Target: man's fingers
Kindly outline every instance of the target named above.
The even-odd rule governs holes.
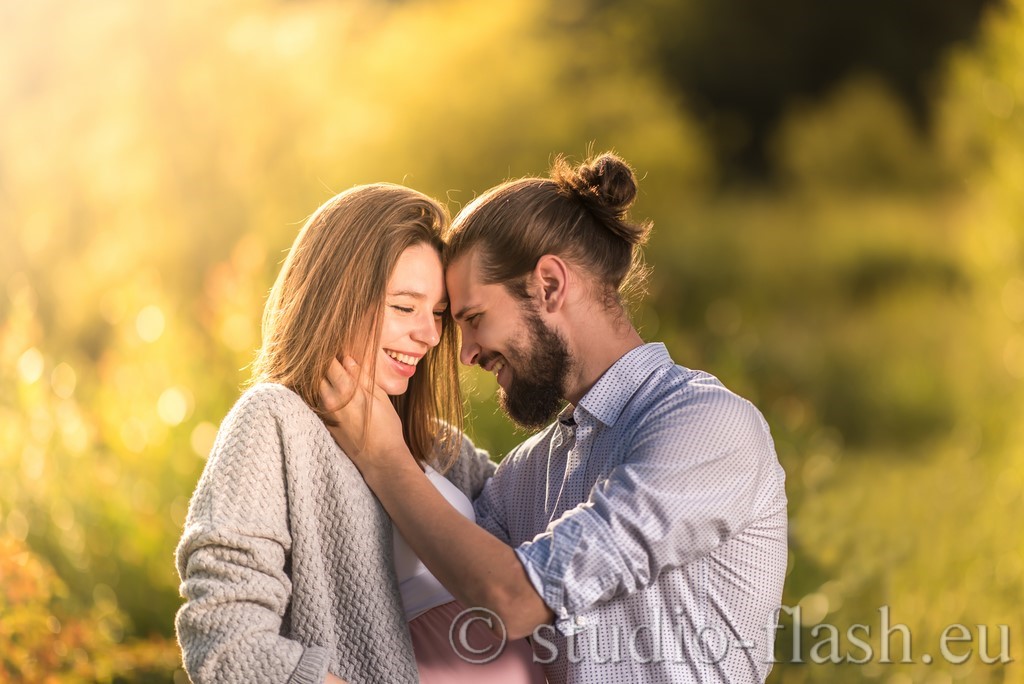
[[[346,369],[342,365],[337,358],[333,358],[331,361],[327,370],[326,378],[335,390],[341,390],[347,387],[348,380],[350,376]]]
[[[320,393],[323,409],[329,412],[333,412],[345,407],[354,398],[358,385],[350,374],[337,359],[332,359],[327,371],[326,377],[320,381]]]
[[[322,408],[328,412],[333,412],[345,405],[338,395],[334,387],[329,380],[325,378],[320,380],[319,388],[319,392]]]
[[[364,373],[358,363],[350,356],[346,355],[343,360],[343,365],[351,383],[358,383],[361,388],[369,395],[375,395],[377,387],[369,372]]]

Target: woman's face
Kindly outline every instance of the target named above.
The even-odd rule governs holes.
[[[387,284],[380,343],[376,359],[375,382],[389,395],[401,395],[407,391],[410,378],[416,373],[417,366],[428,350],[438,344],[441,331],[441,317],[448,305],[441,262],[438,252],[430,245],[420,244],[408,248],[401,254]]]

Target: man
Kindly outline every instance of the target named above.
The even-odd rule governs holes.
[[[535,428],[557,419],[507,455],[475,504],[478,527],[451,509],[410,458],[394,414],[380,396],[373,398],[372,426],[364,435],[365,399],[351,399],[359,368],[351,361],[333,366],[322,392],[325,408],[348,405],[333,414],[340,424],[331,429],[426,567],[465,605],[494,611],[511,638],[532,635],[536,660],[544,663],[549,682],[760,682],[770,672],[776,620],[787,561],[787,527],[784,477],[762,414],[708,374],[675,365],[662,344],[645,344],[628,320],[618,295],[639,270],[638,252],[650,227],[629,222],[625,215],[637,192],[634,172],[620,158],[606,153],[575,168],[557,160],[550,179],[515,180],[491,190],[463,210],[449,230],[446,280],[452,313],[462,332],[461,360],[496,374],[503,409],[519,424]]]

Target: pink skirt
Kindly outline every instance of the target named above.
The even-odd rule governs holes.
[[[526,639],[510,640],[505,643],[491,632],[485,621],[494,617],[483,610],[466,611],[460,603],[453,601],[429,610],[413,619],[409,624],[421,684],[478,684],[482,681],[497,684],[544,684],[546,680],[541,666],[533,661],[533,651]]]

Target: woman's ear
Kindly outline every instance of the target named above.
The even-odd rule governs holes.
[[[540,288],[541,302],[546,312],[553,313],[559,310],[565,303],[568,295],[569,281],[569,269],[566,263],[557,255],[545,254],[538,261],[533,271],[534,280]]]

